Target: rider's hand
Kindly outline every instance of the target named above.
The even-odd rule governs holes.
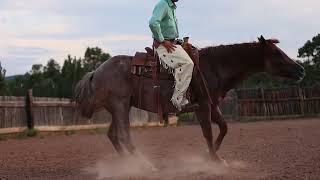
[[[171,42],[166,40],[164,40],[161,44],[167,49],[168,53],[173,53],[171,52],[175,51],[176,46]]]

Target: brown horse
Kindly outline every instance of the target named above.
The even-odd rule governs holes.
[[[218,106],[219,102],[222,101],[228,91],[236,86],[237,84],[251,75],[258,72],[267,72],[273,75],[297,80],[301,80],[305,74],[303,67],[296,63],[275,45],[279,40],[266,40],[261,36],[258,42],[247,43],[213,47],[207,47],[199,50],[200,63],[200,67],[207,82],[211,98],[213,102],[209,108],[208,103],[208,96],[203,96],[192,84],[193,95],[200,106],[196,113],[209,149],[210,157],[214,160],[219,161],[220,159],[216,153],[218,150],[227,132],[227,125]],[[133,106],[132,100],[136,95],[131,73],[131,62],[133,57],[129,56],[115,56],[104,63],[96,70],[84,76],[82,80],[77,85],[75,93],[75,99],[83,115],[87,117],[91,117],[96,108],[103,107],[112,114],[112,122],[108,132],[108,136],[118,153],[123,154],[125,150],[131,153],[135,153],[135,148],[132,143],[129,128],[129,113],[131,106]],[[215,142],[213,140],[211,122],[215,123],[219,126],[220,132]],[[170,91],[172,94],[172,85],[160,90],[163,93],[169,93],[164,97],[169,97],[168,102],[170,102]],[[163,113],[168,113],[165,109]],[[209,111],[211,113],[208,117]],[[148,108],[143,109],[148,110]]]

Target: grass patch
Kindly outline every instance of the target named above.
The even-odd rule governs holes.
[[[197,122],[196,118],[195,113],[191,112],[189,113],[183,113],[178,115],[178,124],[192,124],[197,123]]]
[[[37,136],[38,132],[36,129],[27,129],[22,133],[25,133],[27,137],[33,137]]]
[[[87,130],[90,135],[103,134],[105,134],[106,133],[108,129],[106,128],[95,128],[97,129],[93,129]]]
[[[69,131],[65,131],[64,133],[66,136],[70,136],[75,134],[77,133],[73,130],[67,130]]]
[[[98,129],[91,129],[90,131],[89,129],[89,134],[92,135],[96,135],[98,133],[97,130]]]
[[[16,138],[19,139],[24,139],[30,137],[34,137],[38,135],[38,131],[35,129],[26,129],[22,132],[17,134]]]
[[[4,135],[0,135],[0,141],[6,141],[7,139]]]

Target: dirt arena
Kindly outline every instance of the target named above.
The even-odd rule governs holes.
[[[40,135],[34,138],[22,139],[12,139],[0,141],[0,179],[133,179],[137,180],[144,179],[172,179],[176,180],[193,179],[288,179],[320,179],[320,119],[306,119],[302,120],[294,120],[246,123],[229,123],[229,132],[219,153],[227,162],[228,166],[216,165],[208,161],[207,148],[199,126],[189,126],[162,128],[134,129],[132,133],[134,141],[141,153],[141,157],[129,158],[119,158],[104,135],[100,133],[90,132],[65,135],[65,134]],[[215,136],[218,130],[214,127]]]

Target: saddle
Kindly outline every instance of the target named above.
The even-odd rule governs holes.
[[[158,57],[152,48],[148,47],[145,48],[146,52],[136,52],[136,53],[132,60],[131,65],[131,73],[134,75],[142,76],[152,78],[153,80],[162,79],[167,79],[174,80],[172,75],[165,68],[161,66],[160,61]],[[182,45],[182,46],[191,58],[196,66],[197,65],[199,64],[199,60],[198,49],[191,45],[188,41],[189,37],[185,38],[184,37],[184,41],[179,40],[178,39],[177,44]]]
[[[131,72],[133,75],[142,76],[149,78],[152,78],[153,80],[162,79],[168,79],[173,80],[173,76],[164,68],[160,65],[160,62],[157,56],[154,51],[149,47],[145,47],[146,52],[136,52],[136,53],[132,60],[131,65]]]

